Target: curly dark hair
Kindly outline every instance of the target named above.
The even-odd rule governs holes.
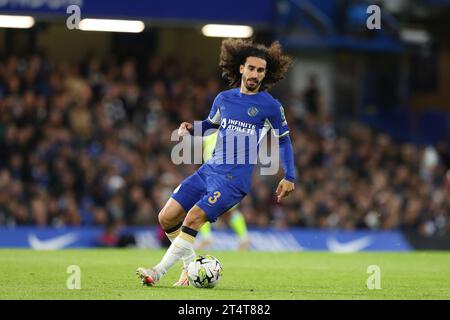
[[[221,48],[219,65],[222,70],[222,77],[228,80],[230,87],[236,87],[240,86],[241,79],[241,75],[239,70],[241,65],[245,64],[246,59],[250,56],[260,58],[266,60],[267,66],[266,74],[261,84],[260,91],[262,91],[270,88],[285,77],[286,72],[292,63],[292,58],[283,54],[281,44],[277,41],[273,42],[269,47],[255,43],[253,39],[226,39],[222,41]]]

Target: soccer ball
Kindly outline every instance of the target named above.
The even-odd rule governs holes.
[[[189,282],[191,285],[197,288],[212,288],[218,285],[221,278],[223,269],[218,259],[210,255],[199,255],[190,262],[187,269]]]

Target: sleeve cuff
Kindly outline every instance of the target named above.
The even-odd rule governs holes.
[[[295,182],[295,178],[294,177],[286,176],[285,175],[284,179],[293,183]]]

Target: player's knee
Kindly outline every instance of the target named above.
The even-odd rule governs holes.
[[[159,223],[163,229],[167,229],[173,227],[174,223],[173,219],[170,218],[170,216],[165,208],[164,208],[159,212],[158,217],[158,219]]]

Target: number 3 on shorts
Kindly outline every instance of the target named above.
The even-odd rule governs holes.
[[[220,199],[221,193],[219,191],[215,191],[213,194],[213,196],[211,196],[208,198],[208,202],[212,204],[216,203],[218,199],[219,197]]]

